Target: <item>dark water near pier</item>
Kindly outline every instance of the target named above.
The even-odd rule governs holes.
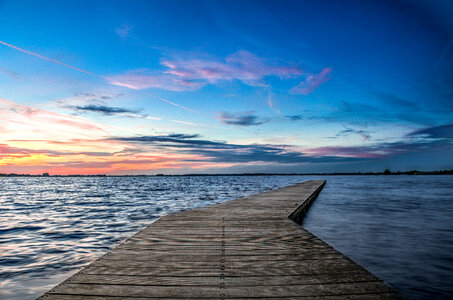
[[[72,274],[123,240],[162,215],[231,199],[320,177],[312,176],[223,176],[203,177],[192,176],[188,177],[119,177],[91,178],[87,177],[65,178],[0,178],[0,299],[33,299]],[[328,183],[310,210],[304,222],[305,227],[413,299],[447,299],[453,296],[453,289],[451,285],[453,256],[453,176],[323,176]]]
[[[328,183],[310,209],[303,222],[304,227],[345,254],[400,291],[405,296],[411,299],[453,299],[453,176],[379,176],[327,177]]]

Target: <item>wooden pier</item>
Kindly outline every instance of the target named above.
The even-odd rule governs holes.
[[[325,181],[309,181],[284,188],[162,217],[62,283],[43,295],[40,299],[198,299],[393,299],[398,299],[397,293],[376,277],[300,226],[301,217],[324,186]]]

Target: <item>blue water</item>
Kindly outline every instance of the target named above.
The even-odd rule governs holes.
[[[411,299],[453,299],[453,175],[442,176],[332,176],[327,178],[328,182],[304,219],[303,226],[310,231],[339,250],[400,291],[405,296]]]
[[[106,251],[163,215],[227,200],[312,179],[325,178],[328,182],[303,222],[305,227],[413,299],[446,299],[453,296],[451,281],[453,256],[453,176],[245,176],[222,176],[202,177],[192,176],[188,177],[143,177],[7,178],[0,178],[0,299],[33,299],[49,289],[101,255]]]

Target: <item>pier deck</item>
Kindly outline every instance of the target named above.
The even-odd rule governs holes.
[[[309,181],[284,188],[162,217],[62,283],[43,295],[41,299],[198,299],[397,299],[397,294],[379,279],[297,224],[304,212],[323,187],[325,181]]]

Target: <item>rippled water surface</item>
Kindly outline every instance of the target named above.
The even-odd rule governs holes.
[[[311,179],[322,178],[313,176],[214,176],[210,177],[189,176],[185,177],[44,177],[26,178],[22,177],[0,178],[0,299],[33,299],[67,277],[146,225],[166,214],[219,202]],[[303,222],[305,227],[407,295],[417,299],[446,299],[453,294],[451,282],[453,255],[453,176],[323,176],[328,182]]]

